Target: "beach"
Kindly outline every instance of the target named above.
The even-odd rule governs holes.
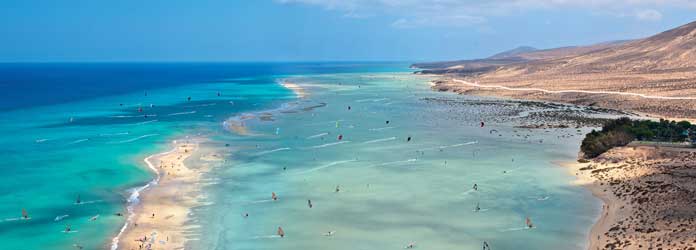
[[[45,186],[22,186],[23,204],[1,209],[11,219],[25,207],[34,219],[26,223],[4,222],[10,249],[24,244],[25,233],[39,230],[43,242],[29,242],[33,249],[61,249],[75,245],[90,249],[109,248],[120,230],[117,249],[181,249],[307,249],[400,248],[416,240],[418,248],[442,249],[447,248],[479,249],[484,241],[496,249],[586,249],[588,231],[599,213],[600,201],[582,187],[570,185],[573,178],[565,169],[555,168],[554,161],[575,159],[581,137],[604,120],[593,115],[621,116],[621,112],[565,104],[479,97],[436,92],[428,86],[431,77],[377,69],[370,72],[334,73],[321,71],[295,76],[244,78],[158,90],[111,97],[33,111],[32,116],[47,120],[33,123],[13,121],[12,140],[22,153],[8,161],[26,168],[38,165],[23,161],[40,149],[48,153],[40,160],[55,162],[66,172],[47,172],[82,179],[57,183],[45,177]],[[27,199],[48,194],[57,189],[62,200],[36,199]],[[154,178],[154,182],[134,197],[129,194]],[[527,216],[535,224],[533,230],[524,227]],[[282,239],[275,234],[279,226],[287,233]],[[73,227],[71,234],[62,233],[67,224]],[[20,175],[46,172],[24,170]],[[282,82],[292,83],[294,89],[283,87]],[[40,218],[51,222],[43,224],[33,223]],[[74,205],[77,196],[86,202]],[[123,209],[128,204],[134,215]],[[6,115],[14,119],[28,116]],[[82,112],[67,116],[76,109]],[[124,203],[124,199],[140,202]]]
[[[197,184],[205,170],[200,168],[192,168],[183,163],[198,150],[199,144],[193,140],[171,142],[174,148],[170,151],[150,156],[144,160],[148,167],[156,171],[157,177],[151,186],[141,191],[138,203],[132,205],[131,212],[123,231],[114,242],[112,249],[122,249],[126,250],[141,249],[183,249],[186,241],[186,235],[189,229],[186,223],[189,219],[190,208],[199,204],[198,198],[201,187]]]
[[[573,173],[578,177],[577,184],[587,187],[604,202],[601,216],[592,228],[590,235],[590,249],[694,249],[696,233],[694,229],[696,223],[693,211],[696,198],[694,194],[696,187],[693,182],[693,177],[696,172],[696,150],[687,148],[679,148],[644,146],[626,146],[612,149],[587,163],[578,163],[568,164]]]
[[[602,110],[551,103],[498,99],[487,99],[434,92],[426,85],[431,78],[400,73],[374,74],[327,74],[286,78],[308,95],[283,108],[238,115],[235,119],[244,118],[245,127],[255,136],[246,136],[233,130],[217,139],[222,141],[233,140],[238,152],[214,175],[220,180],[206,189],[210,205],[195,207],[197,224],[206,225],[200,228],[200,238],[187,246],[194,249],[303,249],[400,248],[415,240],[421,248],[448,248],[479,249],[484,241],[497,248],[539,249],[548,248],[582,249],[586,248],[587,230],[594,222],[599,201],[583,188],[570,186],[572,178],[565,170],[554,167],[554,160],[575,158],[582,133],[602,121],[591,116]],[[524,227],[527,216],[537,225],[531,231]],[[286,235],[282,238],[276,235],[277,227],[282,227]],[[576,215],[568,219],[567,212]],[[271,198],[275,192],[277,200]]]
[[[217,198],[214,190],[230,190],[222,187],[232,184],[232,188],[239,185],[251,187],[259,186],[249,180],[242,180],[213,184],[212,188],[205,194],[211,196],[208,201],[212,204],[226,204],[224,209],[228,209],[235,212],[238,216],[230,216],[226,214],[218,214],[214,216],[221,218],[239,218],[222,225],[210,221],[206,222],[206,216],[199,215],[195,217],[190,216],[194,208],[206,211],[208,206],[202,205],[201,201],[195,198],[201,193],[200,179],[205,170],[184,165],[184,161],[192,156],[199,148],[199,143],[175,143],[175,150],[151,156],[146,159],[147,164],[156,168],[160,176],[159,183],[143,191],[141,195],[141,203],[136,205],[133,210],[134,214],[128,223],[125,231],[119,239],[119,249],[147,249],[151,247],[155,249],[182,249],[187,243],[187,235],[201,235],[190,243],[194,249],[204,249],[213,247],[210,243],[220,240],[209,237],[218,234],[209,228],[225,227],[226,228],[240,223],[239,219],[243,221],[254,221],[255,226],[247,225],[250,231],[242,234],[242,238],[236,237],[240,245],[258,246],[261,242],[251,244],[247,242],[251,239],[267,238],[274,236],[268,234],[268,229],[258,230],[258,225],[266,224],[267,219],[256,218],[258,211],[266,211],[271,203],[284,203],[285,195],[290,195],[290,197],[301,196],[304,192],[288,194],[281,189],[267,189],[262,192],[277,191],[281,198],[277,201],[264,199],[263,194],[259,197],[249,193],[238,193],[235,197]],[[559,151],[571,154],[575,151],[580,139],[578,130],[598,126],[604,118],[596,115],[608,110],[595,110],[589,107],[571,106],[560,104],[511,100],[458,100],[449,95],[442,96],[433,92],[439,98],[414,99],[406,95],[398,94],[388,97],[383,97],[381,92],[369,92],[370,94],[363,94],[365,98],[354,99],[352,106],[365,108],[371,106],[378,107],[391,104],[394,100],[399,100],[411,102],[415,101],[420,102],[432,111],[444,108],[452,110],[466,111],[468,106],[487,110],[491,109],[498,115],[483,119],[496,123],[507,124],[503,127],[496,127],[484,130],[487,135],[477,140],[472,140],[465,142],[452,141],[444,144],[440,141],[433,141],[425,144],[436,145],[414,150],[419,155],[412,159],[408,156],[400,156],[405,158],[394,158],[386,161],[375,159],[354,158],[350,160],[342,159],[343,151],[335,151],[340,159],[328,158],[319,162],[315,159],[306,161],[313,167],[299,171],[295,170],[291,171],[289,176],[291,183],[294,175],[304,180],[292,186],[307,188],[310,183],[318,181],[307,182],[307,179],[324,178],[331,180],[334,175],[345,176],[350,174],[337,172],[341,168],[367,164],[373,167],[407,166],[414,165],[432,166],[433,163],[418,163],[421,161],[432,162],[446,159],[445,164],[449,161],[454,165],[459,161],[451,155],[447,154],[430,159],[419,152],[427,152],[433,148],[438,148],[441,154],[450,151],[455,154],[460,150],[466,150],[470,147],[480,149],[480,143],[488,144],[484,141],[503,136],[517,138],[512,141],[513,145],[523,142],[543,145],[544,141],[553,144],[555,140],[572,142],[567,149]],[[310,123],[310,125],[301,125],[300,121],[310,114],[312,118],[326,113],[326,101],[320,98],[319,100],[292,101],[292,105],[286,105],[282,108],[241,114],[225,120],[223,127],[245,141],[238,142],[241,148],[252,148],[250,144],[254,144],[255,150],[251,150],[250,157],[251,162],[238,162],[227,167],[233,169],[247,169],[250,164],[257,168],[266,169],[269,160],[280,159],[286,159],[291,156],[284,154],[295,152],[295,157],[299,157],[296,153],[302,153],[303,148],[309,148],[314,156],[318,151],[327,152],[324,147],[329,149],[352,143],[347,140],[334,142],[311,142],[318,139],[324,141],[331,132],[318,133],[302,136],[311,146],[296,145],[297,137],[290,141],[285,140],[275,141],[283,138],[285,134],[302,134],[310,132],[305,129],[320,128],[315,132],[328,131],[321,128],[321,123]],[[349,204],[358,202],[365,197],[369,197],[384,192],[388,194],[394,191],[389,191],[395,183],[387,184],[374,180],[367,181],[368,189],[364,190],[356,186],[359,183],[349,184],[342,183],[335,188],[347,188],[344,199],[352,200]],[[492,200],[484,194],[478,194],[463,190],[464,200],[485,200],[482,216],[489,218],[483,214],[491,213],[508,219],[523,220],[511,218],[509,213],[515,210],[517,205],[510,204],[510,212],[495,211],[506,209],[501,207],[495,208],[496,204],[507,201],[503,199]],[[383,144],[398,146],[398,136],[388,136],[395,134],[382,132],[394,129],[394,127],[386,126],[381,127],[372,125],[376,128],[369,129],[368,137],[360,144],[369,146]],[[503,237],[508,236],[525,238],[521,231],[524,227],[517,227],[505,220],[497,220],[495,237],[487,233],[489,239],[499,246],[507,245]],[[348,231],[349,236],[364,239],[368,239],[375,245],[384,245],[381,240],[345,228],[349,222],[342,222],[329,229],[343,232]],[[616,220],[613,212],[601,218],[590,234],[591,239]],[[560,199],[560,194],[553,195],[551,191],[543,191],[543,195],[535,194],[538,190],[529,193],[536,202],[545,202],[549,199]],[[343,203],[339,201],[328,201],[326,196],[314,194],[312,199],[315,204],[333,207]],[[347,87],[343,84],[335,87],[327,84],[317,91],[314,97],[322,98],[322,96]],[[533,217],[538,225],[549,226],[548,218],[541,217],[537,212],[533,212],[533,207],[540,205],[526,204],[522,206],[531,206],[525,214],[537,214]],[[284,86],[292,90],[296,96],[306,97],[307,89],[302,84],[294,83],[290,87],[286,86],[289,81],[284,81]],[[353,117],[346,114],[335,118],[337,122],[328,122],[324,125],[342,131],[341,121]],[[515,171],[520,167],[515,168],[503,167],[500,171],[511,178],[521,174]],[[525,157],[515,150],[511,150],[509,154],[516,155],[512,160],[525,165]],[[475,175],[479,179],[478,184],[485,185],[490,177],[480,179],[488,174],[484,171]],[[221,156],[208,156],[199,158],[205,161],[223,161]],[[265,215],[280,221],[294,221],[289,218],[282,218],[273,213]],[[598,194],[596,190],[591,188],[594,194],[605,202],[610,203],[614,200]],[[357,119],[345,125],[350,129],[362,125]],[[427,81],[419,81],[416,77],[413,82],[420,84],[423,91],[427,91]],[[429,243],[433,246],[455,246],[450,242],[444,243],[441,238],[437,244]],[[320,226],[307,221],[300,223],[311,229]],[[547,242],[538,246],[559,246],[564,243]],[[218,208],[208,212],[202,212],[199,214],[216,214],[224,208]],[[285,225],[289,234],[297,234],[297,230],[291,231],[294,227]],[[232,158],[246,159],[243,149],[239,154]],[[420,178],[430,178],[431,172],[422,172]],[[582,249],[585,243],[577,241],[575,249]],[[369,170],[370,175],[383,175],[380,171]],[[229,201],[237,199],[237,197],[249,197],[247,201]],[[273,146],[261,144],[267,139],[271,139]],[[403,203],[403,199],[388,199],[397,204]],[[540,169],[523,175],[535,176]],[[491,162],[491,167],[500,168],[501,164]],[[402,178],[416,178],[410,174],[402,175]],[[472,246],[476,244],[469,239],[467,243],[459,242]],[[245,173],[243,172],[233,178],[244,178]],[[555,185],[564,185],[561,177]],[[599,244],[596,240],[589,243],[594,247]],[[392,116],[393,121],[398,123],[401,119]],[[468,171],[455,174],[459,176],[465,176]],[[622,114],[618,111],[612,114],[604,114],[609,116]],[[274,187],[277,181],[272,178],[270,182]],[[499,159],[490,155],[482,158]],[[430,219],[421,218],[423,223],[427,223]],[[506,194],[508,200],[516,195]],[[506,193],[507,191],[496,190],[495,193]],[[469,216],[469,220],[483,219]],[[196,220],[196,224],[186,223],[191,220]],[[485,225],[478,222],[476,227],[481,227]],[[422,109],[415,109],[417,114],[421,113]],[[299,237],[305,238],[309,235],[303,234]],[[317,211],[322,211],[322,208],[313,208]],[[500,185],[496,185],[495,189],[501,189]],[[296,210],[292,206],[285,209]],[[299,244],[309,246],[304,241]],[[325,185],[331,182],[320,181]],[[457,118],[471,119],[465,116]],[[535,185],[526,181],[526,185]],[[282,246],[276,244],[272,244],[268,246]],[[279,173],[268,173],[272,176]],[[253,134],[249,130],[258,131]],[[578,228],[580,233],[585,230]],[[376,147],[377,151],[383,147]],[[166,167],[174,165],[172,169]],[[153,218],[152,211],[156,211]],[[475,156],[478,151],[473,151]],[[529,215],[517,215],[523,217]],[[270,243],[262,243],[263,246]],[[290,163],[291,169],[294,164]],[[546,164],[552,162],[547,160]],[[285,161],[283,165],[289,164]],[[307,240],[312,239],[311,235]],[[408,241],[406,238],[401,241]],[[175,174],[170,173],[175,170]],[[446,184],[443,188],[451,184]],[[434,198],[438,200],[443,198]],[[408,231],[404,233],[413,233]],[[238,215],[249,214],[244,216]],[[435,111],[439,113],[443,111]],[[470,225],[466,223],[462,225]]]
[[[296,83],[291,82],[287,80],[281,80],[280,83],[282,86],[294,92],[294,94],[298,97],[296,98],[302,99],[307,97],[307,93],[305,89]]]

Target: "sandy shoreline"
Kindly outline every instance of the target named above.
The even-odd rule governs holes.
[[[283,80],[279,82],[282,86],[293,91],[296,96],[300,99],[303,99],[307,97],[307,93],[304,89],[304,88],[295,83],[290,82],[286,80]]]
[[[199,142],[193,141],[180,142],[174,141],[174,149],[147,157],[144,161],[158,175],[155,179],[135,192],[129,200],[139,200],[139,203],[130,208],[128,220],[112,243],[111,250],[162,249],[183,249],[186,241],[186,222],[189,218],[190,208],[200,204],[198,197],[201,185],[197,185],[202,175],[206,170],[201,168],[193,169],[185,165],[184,161],[193,155],[199,148]],[[246,126],[245,122],[252,119],[272,119],[272,115],[268,113],[252,114],[246,113],[226,120],[222,125],[227,129],[237,134],[245,136],[253,135]],[[279,83],[295,93],[298,99],[304,99],[307,95],[305,90],[297,84],[284,80]],[[204,156],[200,159],[207,162],[223,160],[213,153],[213,156]]]
[[[589,236],[589,249],[694,249],[696,245],[696,214],[692,211],[696,201],[696,183],[692,182],[696,175],[696,150],[685,148],[659,148],[647,146],[616,148],[587,163],[574,163],[566,164],[577,177],[577,184],[586,187],[604,203],[600,217],[591,229]]]
[[[187,230],[185,223],[189,218],[190,208],[199,204],[197,194],[200,188],[196,183],[200,180],[201,175],[204,171],[200,169],[194,169],[187,167],[183,162],[199,149],[198,142],[180,142],[174,141],[174,150],[150,156],[145,159],[146,164],[152,169],[157,171],[158,176],[153,183],[140,194],[140,202],[133,206],[132,211],[122,232],[114,242],[111,249],[122,249],[126,250],[137,249],[183,249]]]

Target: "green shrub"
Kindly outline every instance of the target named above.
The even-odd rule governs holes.
[[[696,126],[691,124],[687,121],[676,122],[662,119],[658,122],[647,120],[632,120],[626,116],[609,122],[604,125],[601,131],[594,130],[586,135],[581,145],[581,150],[585,158],[594,158],[614,147],[620,146],[624,146],[634,140],[649,141],[672,142],[681,142],[689,140],[696,130]]]

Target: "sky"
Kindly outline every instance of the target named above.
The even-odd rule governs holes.
[[[646,37],[696,20],[696,0],[195,0],[125,0],[109,1],[87,0],[1,0],[0,5],[0,62],[105,62],[254,61],[406,61],[411,62],[479,58],[520,46],[547,48]]]

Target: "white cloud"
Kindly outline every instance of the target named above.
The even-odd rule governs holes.
[[[651,21],[658,21],[662,19],[662,13],[656,10],[651,9],[647,9],[645,10],[640,10],[635,13],[635,17],[640,20]]]
[[[398,28],[410,28],[427,27],[450,26],[467,26],[475,24],[483,23],[487,20],[485,18],[477,16],[461,15],[455,15],[453,16],[441,16],[429,17],[407,18],[402,18],[398,19],[392,23],[392,26]]]
[[[318,6],[331,10],[343,12],[345,17],[364,17],[385,14],[396,17],[391,26],[402,28],[407,28],[425,26],[464,26],[484,23],[488,19],[495,16],[504,15],[512,13],[543,9],[558,9],[569,8],[613,15],[618,17],[625,16],[631,16],[640,20],[658,21],[663,17],[659,9],[668,7],[689,8],[696,9],[696,0],[275,0],[284,4],[304,4]]]

